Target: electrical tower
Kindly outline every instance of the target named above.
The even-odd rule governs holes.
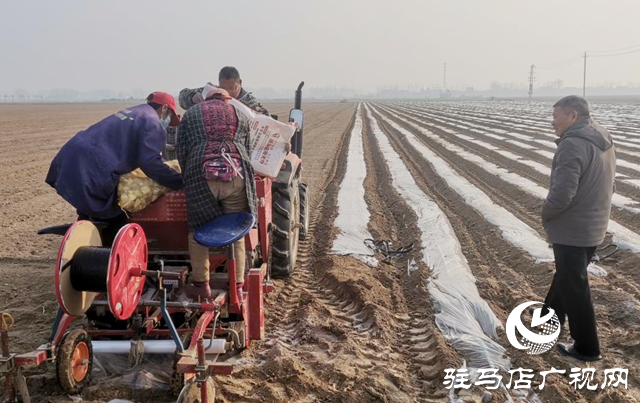
[[[451,94],[447,86],[447,63],[444,63],[443,80],[441,95],[441,98],[445,99],[446,98],[450,98]]]
[[[532,99],[533,93],[533,83],[535,79],[534,74],[535,65],[532,64],[530,68],[529,81],[529,89],[528,96],[529,94],[529,99]]]
[[[446,82],[447,64],[448,63],[444,63],[443,83],[443,93],[448,91]]]

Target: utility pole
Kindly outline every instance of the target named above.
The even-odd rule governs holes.
[[[530,68],[529,81],[529,89],[528,96],[529,94],[529,99],[532,99],[533,94],[533,90],[534,74],[535,65],[532,64]]]
[[[446,75],[447,69],[447,63],[444,63],[444,67],[443,84],[443,93],[446,92],[447,92]]]
[[[587,53],[585,50],[584,57],[584,62],[583,81],[583,97],[586,97],[586,79],[587,61]]]

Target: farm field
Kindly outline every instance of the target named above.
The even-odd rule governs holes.
[[[637,105],[614,103],[592,104],[592,115],[611,131],[616,143],[618,162],[616,186],[608,237],[597,253],[604,258],[591,268],[590,280],[604,359],[589,366],[598,369],[597,382],[604,368],[629,368],[629,389],[575,390],[566,376],[549,376],[543,390],[520,394],[503,390],[489,391],[474,387],[456,395],[442,385],[445,368],[492,366],[532,369],[536,373],[554,368],[569,370],[586,365],[560,356],[554,350],[533,357],[511,347],[502,327],[512,309],[524,301],[543,301],[552,279],[553,258],[540,223],[539,211],[547,189],[555,137],[550,125],[552,103],[507,101],[376,102],[358,103],[306,102],[305,111],[304,174],[312,190],[312,233],[302,245],[297,268],[290,280],[276,280],[276,291],[267,298],[267,339],[255,347],[228,359],[235,364],[233,376],[217,376],[218,402],[504,402],[508,397],[517,402],[640,402],[640,151],[640,113]],[[75,220],[74,210],[43,182],[50,161],[64,142],[79,130],[124,106],[113,104],[84,105],[0,105],[0,310],[12,312],[17,322],[11,333],[14,350],[25,351],[45,342],[57,305],[53,288],[53,261],[60,241],[59,237],[34,235],[39,228]],[[117,397],[140,401],[173,401],[167,394],[165,373],[145,384],[135,375],[111,380],[105,373],[83,394],[84,401],[107,401]],[[52,370],[29,379],[36,401],[72,401],[57,389]],[[413,244],[413,248],[388,259],[364,248],[365,238],[390,242],[393,248]],[[291,105],[287,103],[266,103],[267,109],[285,119]],[[569,338],[566,330],[560,340]]]

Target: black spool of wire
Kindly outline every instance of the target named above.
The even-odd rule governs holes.
[[[55,270],[55,285],[56,295],[61,308],[67,315],[82,316],[89,310],[95,298],[102,293],[102,298],[107,300],[110,311],[119,320],[125,320],[130,318],[137,307],[143,291],[148,260],[147,240],[143,230],[138,224],[130,223],[121,228],[116,237],[111,248],[103,247],[97,227],[89,221],[81,220],[73,224],[67,231],[60,247]]]
[[[72,287],[78,291],[85,291],[102,293],[107,291],[107,277],[111,252],[111,248],[86,246],[78,249],[73,256],[70,269],[70,279]]]

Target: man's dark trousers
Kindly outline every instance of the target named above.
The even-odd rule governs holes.
[[[99,219],[93,218],[86,214],[82,213],[78,211],[78,220],[98,221],[106,224],[106,227],[99,229],[103,245],[103,246],[107,247],[111,247],[120,229],[128,223],[128,219],[127,215],[123,212],[117,216],[109,219]]]
[[[571,336],[575,342],[574,347],[578,353],[589,356],[599,356],[600,352],[594,310],[589,287],[587,268],[595,252],[596,247],[581,247],[553,244],[555,259],[556,270],[551,287],[545,301],[546,304],[555,310],[562,326],[564,326],[565,314],[568,318]]]

